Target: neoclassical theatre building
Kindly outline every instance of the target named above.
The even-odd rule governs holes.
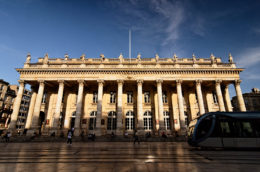
[[[122,53],[118,58],[107,58],[102,54],[97,58],[86,58],[84,54],[79,58],[71,58],[67,55],[63,58],[49,58],[48,53],[42,58],[38,58],[37,63],[32,63],[30,54],[28,54],[24,67],[16,69],[20,74],[19,87],[18,95],[15,101],[14,108],[9,129],[14,130],[16,125],[21,99],[25,84],[31,85],[32,95],[26,124],[27,134],[38,132],[42,134],[49,135],[54,132],[57,134],[67,132],[71,127],[75,129],[74,133],[77,137],[83,130],[85,134],[94,132],[97,136],[101,136],[113,133],[117,135],[122,135],[126,132],[132,134],[136,131],[141,135],[149,132],[154,135],[158,135],[162,132],[169,134],[181,134],[185,133],[186,126],[189,121],[206,112],[219,111],[232,111],[232,106],[228,89],[229,85],[234,85],[238,99],[240,111],[246,111],[244,102],[240,86],[240,81],[239,73],[244,70],[236,67],[230,53],[228,62],[222,62],[220,58],[216,57],[212,54],[209,58],[196,58],[194,54],[191,58],[179,58],[175,55],[171,58],[161,58],[157,55],[153,58],[141,58],[140,54],[135,58],[131,59],[122,57]]]

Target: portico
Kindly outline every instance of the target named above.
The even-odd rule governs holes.
[[[71,59],[67,56],[63,59],[57,59],[49,58],[47,53],[44,58],[39,58],[37,63],[32,63],[27,60],[23,68],[17,69],[20,74],[21,84],[19,89],[24,89],[24,83],[29,84],[34,88],[27,120],[26,128],[31,131],[40,131],[45,134],[65,132],[69,129],[73,127],[77,136],[83,131],[86,133],[94,133],[99,136],[113,133],[117,135],[123,135],[124,132],[132,133],[136,130],[141,134],[148,132],[157,135],[163,132],[170,134],[178,133],[183,134],[186,130],[186,126],[188,121],[207,112],[216,111],[232,111],[228,89],[229,85],[234,84],[236,91],[241,111],[246,111],[240,86],[239,74],[243,69],[236,68],[234,62],[223,63],[220,58],[206,59],[198,58],[188,59],[175,57],[171,58],[142,58],[138,57],[130,61],[121,56],[118,58],[106,58],[101,55],[100,59],[86,59],[88,58]],[[39,117],[41,111],[46,115],[44,123],[39,123]],[[15,122],[17,120],[14,115],[11,122]],[[13,110],[19,108],[19,101]],[[10,129],[15,127],[11,124]]]

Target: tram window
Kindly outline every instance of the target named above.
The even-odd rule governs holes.
[[[232,136],[231,133],[230,126],[229,128],[229,123],[226,121],[222,121],[221,120],[220,125],[222,132],[222,136],[224,137],[228,137]]]
[[[255,137],[255,134],[253,128],[252,130],[252,126],[251,122],[247,121],[243,122],[241,122],[241,127],[242,131],[241,129],[242,133],[242,137],[250,137],[248,138],[252,137]]]
[[[206,118],[202,120],[198,127],[197,132],[197,137],[198,139],[202,138],[207,135],[211,127],[212,123],[212,119],[208,118]]]
[[[220,137],[221,135],[219,123],[220,122],[216,121],[215,126],[211,135],[209,136],[212,137]]]
[[[260,137],[260,120],[259,119],[254,121],[256,122],[254,123],[255,125],[254,126],[256,131],[257,137]]]

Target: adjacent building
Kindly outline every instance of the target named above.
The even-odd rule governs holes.
[[[136,130],[138,134],[143,135],[148,132],[154,135],[158,135],[162,132],[169,134],[184,134],[186,130],[186,126],[189,121],[206,112],[219,111],[232,111],[232,107],[230,99],[228,87],[234,85],[238,99],[240,112],[246,110],[240,86],[241,81],[239,75],[244,70],[236,67],[233,61],[233,57],[229,54],[229,62],[222,62],[221,58],[216,57],[212,54],[209,58],[198,58],[194,55],[190,58],[179,58],[175,55],[171,58],[161,58],[157,55],[153,58],[141,58],[140,53],[137,58],[131,59],[125,58],[121,55],[117,58],[107,58],[102,54],[97,58],[86,58],[84,54],[79,58],[71,58],[67,55],[63,58],[49,58],[48,54],[41,58],[35,63],[31,63],[31,55],[28,54],[24,67],[16,69],[20,74],[20,84],[14,106],[11,122],[9,126],[10,130],[15,129],[17,121],[25,84],[31,85],[32,93],[26,125],[29,134],[36,132],[48,135],[54,132],[59,134],[68,130],[74,127],[76,136],[82,132],[87,133],[94,133],[98,136],[110,134],[122,135],[126,132],[132,135]]]
[[[11,85],[7,82],[2,80],[0,80],[0,127],[0,131],[1,133],[8,128],[9,124],[11,120],[11,115],[13,111],[13,106],[18,90],[18,86],[16,85]],[[25,125],[27,115],[29,107],[30,100],[31,94],[30,90],[26,89],[24,89],[22,99],[16,124],[15,128],[16,128],[19,133],[23,132]]]
[[[244,93],[243,96],[245,104],[247,111],[260,111],[260,92],[258,88],[254,88],[253,87],[252,92],[248,93]],[[236,96],[232,98],[232,103],[234,111],[239,111],[239,106],[237,96]]]

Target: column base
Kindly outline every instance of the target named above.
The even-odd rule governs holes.
[[[80,136],[81,129],[79,128],[75,128],[73,135],[76,136]]]
[[[115,134],[118,136],[123,136],[123,129],[121,128],[119,129],[117,129]]]
[[[103,132],[102,131],[102,127],[100,128],[96,128],[93,133],[94,134],[97,136],[102,136]]]

